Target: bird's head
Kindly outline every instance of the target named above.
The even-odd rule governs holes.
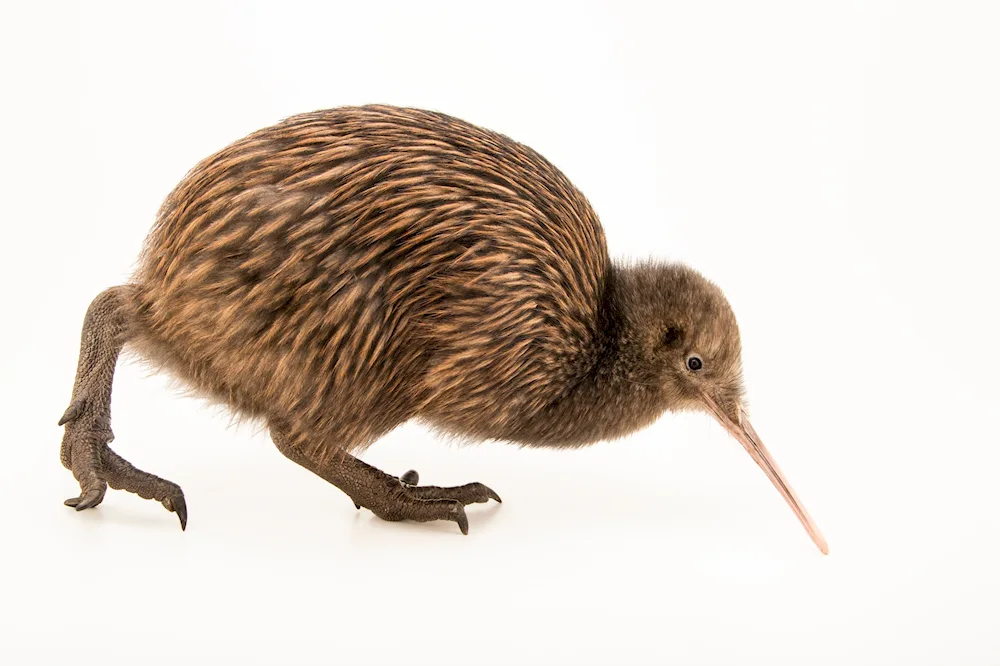
[[[781,493],[821,551],[828,552],[827,544],[751,425],[744,407],[740,335],[735,316],[721,289],[694,270],[681,264],[643,263],[615,271],[614,284],[615,300],[618,311],[620,352],[625,358],[629,381],[653,389],[664,410],[696,410],[708,412],[742,445]]]

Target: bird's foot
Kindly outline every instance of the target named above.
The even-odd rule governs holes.
[[[167,510],[177,514],[182,530],[186,529],[187,511],[184,495],[180,487],[176,484],[136,468],[108,447],[108,443],[114,439],[107,414],[92,414],[84,399],[74,400],[58,424],[65,426],[61,455],[62,463],[72,471],[80,484],[81,492],[79,496],[65,500],[64,504],[78,511],[96,507],[103,501],[107,487],[126,490],[146,499],[153,499],[160,502]]]
[[[389,491],[385,496],[366,502],[353,499],[355,507],[359,509],[364,505],[379,517],[388,521],[411,520],[422,522],[437,520],[451,520],[457,523],[463,534],[468,534],[468,521],[464,508],[467,504],[487,502],[491,499],[502,503],[501,498],[493,490],[481,483],[472,483],[453,487],[419,486],[419,474],[414,470],[410,470],[400,477],[386,476],[386,482]]]

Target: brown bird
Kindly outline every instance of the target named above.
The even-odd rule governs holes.
[[[252,134],[199,163],[170,194],[160,210],[131,282],[99,293],[87,311],[72,402],[58,423],[65,426],[60,459],[79,481],[82,494],[65,502],[79,511],[99,505],[108,485],[160,502],[187,526],[187,508],[180,486],[137,469],[109,448],[111,387],[117,357],[124,346],[241,416],[264,420],[279,450],[385,520],[453,520],[467,534],[466,504],[501,498],[481,482],[454,487],[419,486],[416,471],[393,477],[361,461],[354,455],[410,418],[461,438],[504,440],[532,446],[573,447],[623,436],[653,422],[666,410],[706,410],[738,439],[786,499],[821,551],[828,546],[747,420],[742,401],[741,348],[736,319],[721,290],[688,266],[656,262],[612,263],[599,219],[585,198],[558,169],[533,150],[511,139],[440,113],[381,105],[304,113]]]

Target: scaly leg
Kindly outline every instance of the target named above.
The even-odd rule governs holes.
[[[182,529],[186,528],[187,517],[186,504],[180,486],[137,469],[110,449],[108,445],[114,438],[110,425],[110,405],[113,377],[118,355],[130,335],[129,300],[134,288],[126,285],[108,289],[96,297],[88,309],[82,332],[79,364],[70,405],[58,423],[65,426],[60,457],[64,466],[71,470],[81,486],[81,495],[66,500],[65,504],[79,511],[99,505],[103,500],[107,486],[135,493],[144,498],[158,500],[167,509],[177,513]]]
[[[463,534],[468,534],[468,521],[464,508],[466,504],[484,502],[493,499],[500,503],[500,497],[488,487],[478,482],[456,487],[416,486],[418,475],[413,469],[400,478],[385,473],[346,453],[337,454],[332,461],[323,460],[317,455],[305,452],[304,447],[298,446],[284,433],[271,425],[271,436],[277,447],[285,456],[336,486],[350,497],[358,508],[365,506],[377,516],[387,521],[411,520],[422,522],[437,520],[451,520],[456,522]]]

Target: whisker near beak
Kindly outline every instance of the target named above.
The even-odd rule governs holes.
[[[728,432],[741,443],[746,450],[775,486],[792,509],[815,544],[824,555],[829,553],[828,545],[817,526],[807,512],[752,426],[742,406],[735,407],[732,415],[727,414],[715,400],[707,394],[703,394],[702,398],[711,413]]]

